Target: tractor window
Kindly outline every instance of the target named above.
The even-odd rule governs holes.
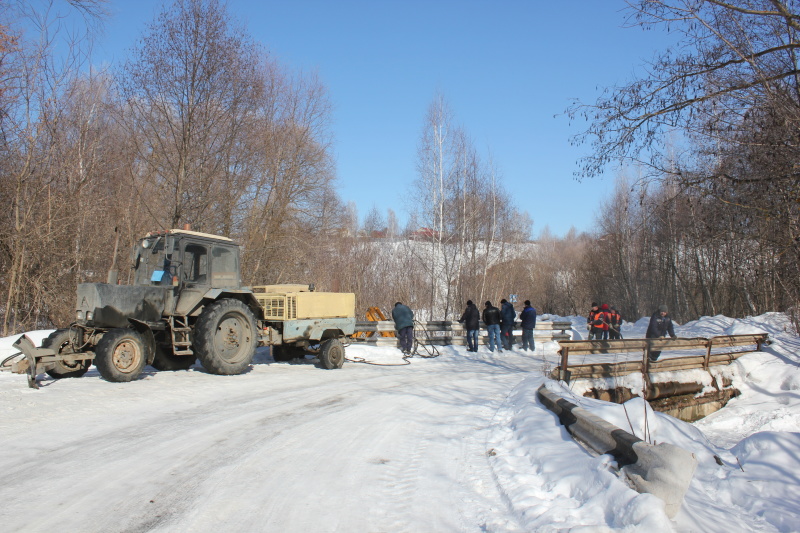
[[[238,287],[239,281],[237,259],[237,254],[229,248],[225,247],[215,246],[212,252],[213,257],[212,276],[212,287]]]
[[[184,281],[193,283],[204,284],[208,282],[208,258],[207,249],[203,246],[195,244],[190,244],[186,246],[184,253],[183,274]]]

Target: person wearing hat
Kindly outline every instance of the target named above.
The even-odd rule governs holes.
[[[496,344],[499,352],[502,352],[502,347],[500,337],[500,312],[498,308],[493,306],[490,301],[486,301],[482,316],[483,321],[487,329],[489,346],[490,351],[493,352]]]
[[[535,343],[533,334],[536,324],[537,313],[536,309],[532,307],[530,300],[525,300],[523,309],[520,314],[520,318],[522,331],[522,349],[526,351],[529,349],[535,351]]]
[[[594,302],[593,303],[587,319],[587,326],[589,330],[589,340],[601,340],[607,337],[607,322],[606,312],[602,311],[598,303]]]
[[[465,325],[466,337],[468,348],[468,352],[478,352],[478,334],[480,319],[480,312],[471,300],[468,300],[466,308],[460,319],[457,321]]]
[[[598,327],[601,331],[601,340],[609,340],[609,329],[612,318],[610,308],[608,304],[602,304],[600,307],[600,312],[597,318],[598,318],[599,322]]]
[[[669,335],[672,339],[676,338],[672,321],[668,314],[668,310],[667,306],[662,304],[652,316],[650,320],[646,334],[646,338],[661,338]],[[650,361],[657,361],[660,355],[661,351],[650,351],[649,356]]]

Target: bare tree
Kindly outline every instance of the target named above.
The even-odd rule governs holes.
[[[740,240],[756,239],[771,246],[769,253],[783,258],[767,276],[776,275],[785,293],[778,305],[784,308],[800,302],[800,283],[793,271],[800,258],[800,175],[795,164],[800,156],[800,77],[797,58],[800,15],[796,2],[775,0],[643,0],[629,2],[630,23],[648,28],[667,28],[681,37],[675,45],[652,61],[643,75],[626,85],[609,89],[592,105],[577,103],[567,111],[571,118],[583,117],[589,120],[589,128],[575,138],[579,142],[592,142],[593,154],[584,160],[581,171],[586,177],[598,174],[608,163],[636,161],[649,170],[644,177],[660,179],[681,190],[672,191],[673,198],[686,194],[684,199],[718,214],[714,221],[695,211],[694,216],[706,229],[682,227],[681,221],[665,213],[664,224],[675,229],[674,237],[684,239],[683,230],[688,230],[694,240],[732,233]],[[697,277],[704,299],[703,310],[716,310],[717,297],[711,293],[712,277]],[[702,253],[696,248],[691,260],[697,267],[713,257],[713,250]],[[670,283],[675,287],[688,283],[676,262]],[[750,293],[745,309],[755,310],[755,297]],[[672,203],[670,207],[683,208],[683,202]],[[730,224],[736,218],[748,224]],[[694,299],[686,298],[687,307]],[[684,245],[674,240],[673,246]]]
[[[173,4],[165,8],[147,30],[132,52],[132,57],[120,70],[119,81],[127,108],[125,118],[138,154],[139,181],[143,195],[153,208],[151,215],[160,224],[171,227],[185,221],[210,231],[219,231],[224,221],[209,224],[219,204],[219,196],[229,190],[247,155],[240,138],[255,114],[254,103],[259,100],[262,85],[257,73],[259,65],[259,50],[249,37],[235,25],[223,4],[217,0],[176,0]]]
[[[63,158],[65,148],[64,130],[71,131],[69,120],[62,124],[64,116],[75,116],[67,108],[70,92],[79,86],[80,70],[86,64],[91,27],[83,33],[67,35],[59,30],[58,18],[66,12],[52,2],[37,5],[31,2],[17,1],[0,5],[0,170],[0,201],[11,208],[0,217],[0,285],[3,291],[3,335],[15,330],[49,325],[63,308],[53,294],[63,297],[62,284],[79,270],[69,252],[76,243],[72,221],[65,211],[86,189],[83,184],[94,174],[89,167],[78,177],[71,173],[70,162]],[[90,5],[102,6],[102,2],[75,2],[62,8],[83,11],[88,24],[96,20]],[[82,147],[87,150],[97,141],[88,134]],[[84,151],[83,163],[89,165],[93,158]]]

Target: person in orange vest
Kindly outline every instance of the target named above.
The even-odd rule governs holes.
[[[593,301],[591,309],[587,318],[587,326],[589,330],[589,340],[598,340],[602,339],[602,335],[603,333],[601,312],[597,303]]]
[[[623,322],[621,315],[618,310],[611,306],[610,311],[610,318],[611,316],[609,331],[609,339],[622,339],[621,331],[621,327]]]
[[[612,319],[610,309],[608,304],[602,304],[600,307],[600,312],[597,318],[600,322],[599,326],[602,331],[601,338],[603,340],[609,340],[609,334],[610,324]]]

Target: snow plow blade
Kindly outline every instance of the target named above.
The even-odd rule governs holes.
[[[17,349],[24,355],[24,359],[19,360],[11,364],[11,371],[14,373],[27,373],[29,387],[38,389],[39,387],[36,376],[54,367],[57,356],[55,350],[37,347],[26,335],[22,335],[12,346]]]

